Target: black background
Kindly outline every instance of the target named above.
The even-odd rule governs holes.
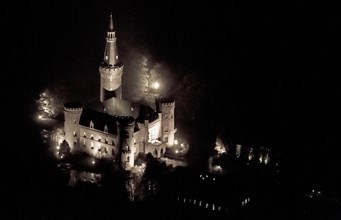
[[[178,1],[145,1],[139,2],[102,0],[92,4],[81,2],[29,2],[21,4],[6,12],[5,27],[9,35],[4,42],[9,45],[10,69],[2,75],[8,83],[15,82],[6,95],[13,110],[7,110],[14,115],[8,120],[10,129],[20,131],[21,135],[17,139],[26,146],[19,146],[19,161],[25,162],[30,172],[25,177],[30,178],[33,186],[35,182],[31,172],[46,163],[37,146],[38,140],[30,124],[29,107],[32,101],[43,88],[54,80],[66,85],[81,72],[85,79],[97,79],[97,69],[103,52],[108,13],[113,11],[121,55],[131,48],[147,52],[157,61],[167,62],[174,70],[175,74],[192,73],[206,84],[205,98],[201,100],[206,108],[202,110],[203,117],[209,125],[227,132],[238,141],[246,139],[251,142],[275,146],[285,150],[286,160],[303,173],[308,173],[314,176],[314,181],[335,182],[340,170],[340,150],[339,145],[340,123],[340,46],[341,24],[340,5],[333,5],[303,1],[288,3],[276,1],[258,3],[243,1],[216,2]],[[43,174],[37,174],[36,179],[42,179],[46,172],[41,168]],[[7,145],[12,149],[19,145],[11,143]],[[22,171],[22,166],[18,164],[17,172]]]

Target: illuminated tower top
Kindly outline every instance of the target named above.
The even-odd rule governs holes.
[[[112,13],[110,13],[109,24],[106,40],[106,45],[104,53],[104,60],[103,58],[104,65],[110,66],[114,66],[118,64],[118,58],[115,33],[113,22]]]

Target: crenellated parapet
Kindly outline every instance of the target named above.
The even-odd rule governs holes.
[[[165,110],[174,110],[175,106],[175,102],[174,99],[170,98],[158,98],[154,101],[156,102],[157,111],[160,112],[161,112]]]
[[[78,112],[83,110],[83,108],[81,104],[79,103],[67,102],[69,103],[65,103],[63,107],[64,111],[73,112]]]

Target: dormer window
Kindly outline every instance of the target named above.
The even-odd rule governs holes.
[[[94,125],[93,121],[90,121],[90,128],[93,129],[94,129]]]
[[[104,132],[107,133],[108,133],[108,126],[106,124],[104,127]]]

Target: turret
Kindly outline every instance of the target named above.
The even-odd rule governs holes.
[[[80,117],[82,113],[83,109],[82,106],[78,103],[68,103],[64,104],[64,127],[65,139],[69,145],[72,153],[75,149],[78,143],[79,139],[79,128],[78,128]]]
[[[172,147],[174,144],[174,138],[176,130],[174,127],[175,123],[174,113],[175,107],[175,101],[171,99],[157,99],[156,101],[157,111],[162,113],[161,114],[161,118],[162,116],[161,123],[161,138],[162,142],[165,142],[168,147]]]
[[[130,170],[134,165],[134,128],[135,122],[134,118],[130,116],[124,117],[119,117],[118,115],[117,120],[118,136],[119,148],[119,152],[120,158],[118,158],[119,161],[121,165],[124,170]]]
[[[122,99],[122,90],[121,86],[122,82],[123,66],[119,61],[118,57],[115,32],[113,22],[112,15],[110,12],[108,31],[107,29],[106,43],[103,60],[99,67],[100,79],[100,101],[102,102],[113,97]]]

